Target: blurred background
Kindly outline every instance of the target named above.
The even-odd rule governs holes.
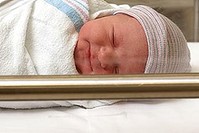
[[[131,6],[141,4],[149,6],[153,8],[159,12],[163,14],[169,18],[174,22],[177,24],[184,34],[188,42],[199,42],[199,15],[199,0],[106,0],[107,2],[117,4],[127,4]]]

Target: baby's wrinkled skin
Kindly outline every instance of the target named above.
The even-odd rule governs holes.
[[[140,24],[135,18],[122,14],[115,14],[117,15],[109,16],[90,21],[85,24],[81,29],[79,33],[78,41],[76,46],[74,55],[75,63],[77,69],[80,74],[127,74],[144,73],[146,63],[148,55],[147,40],[143,28]]]

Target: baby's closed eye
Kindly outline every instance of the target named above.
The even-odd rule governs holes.
[[[111,35],[112,35],[111,38],[112,47],[115,48],[117,48],[117,43],[116,40],[117,40],[116,36],[117,38],[116,33],[113,25]]]

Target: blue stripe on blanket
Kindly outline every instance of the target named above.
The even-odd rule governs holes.
[[[75,9],[74,9],[70,6],[65,3],[61,0],[45,0],[45,1],[55,7],[59,10],[66,14],[71,20],[74,24],[76,31],[78,31],[79,33],[80,29],[84,23],[82,19],[81,18],[81,17]]]

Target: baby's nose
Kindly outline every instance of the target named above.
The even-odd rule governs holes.
[[[98,54],[98,58],[101,64],[102,69],[103,68],[106,68],[113,67],[113,66],[115,63],[117,59],[116,53],[115,53],[114,49],[106,47],[101,47]]]

